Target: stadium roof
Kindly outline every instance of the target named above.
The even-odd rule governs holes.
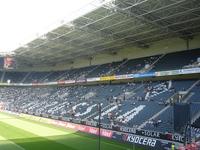
[[[200,0],[112,0],[112,1],[105,3],[100,7],[98,7],[91,12],[84,15],[70,22],[63,22],[63,25],[43,35],[22,47],[15,50],[16,58],[21,62],[26,62],[30,65],[48,64],[52,64],[74,59],[83,56],[91,56],[92,54],[104,51],[115,51],[130,46],[137,46],[142,48],[146,48],[150,46],[152,42],[153,42],[172,37],[189,38],[200,32]]]

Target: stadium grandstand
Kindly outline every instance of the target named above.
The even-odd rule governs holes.
[[[86,6],[92,8],[90,11],[70,21],[62,21],[61,25],[39,36],[33,40],[17,48],[11,53],[2,54],[0,60],[0,150],[100,150],[200,150],[200,0],[96,0]]]

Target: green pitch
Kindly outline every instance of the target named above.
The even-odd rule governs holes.
[[[51,125],[49,125],[28,120],[9,115],[4,113],[0,113],[0,150],[98,150],[98,139],[96,136],[80,133]],[[104,150],[142,150],[138,148],[137,149],[131,145],[121,143],[107,139],[101,138],[101,149]]]

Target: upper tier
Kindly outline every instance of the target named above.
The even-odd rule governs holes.
[[[104,64],[92,66],[90,66],[82,68],[72,69],[63,71],[41,72],[12,72],[10,71],[0,72],[1,80],[1,82],[6,82],[9,80],[13,83],[21,83],[44,82],[48,82],[62,80],[83,79],[91,77],[96,77],[110,75],[115,75],[135,73],[140,73],[156,71],[172,70],[177,69],[187,68],[200,67],[200,49],[196,49],[194,50],[190,50],[179,52],[153,56],[135,59],[129,59],[131,60],[124,59],[123,61]]]

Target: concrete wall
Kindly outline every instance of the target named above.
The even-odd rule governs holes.
[[[95,65],[107,63],[115,61],[120,61],[126,58],[130,59],[143,57],[160,54],[168,53],[185,50],[189,49],[200,48],[200,34],[199,36],[195,36],[193,39],[189,40],[189,45],[188,45],[186,40],[178,38],[173,38],[160,41],[152,43],[149,48],[141,49],[143,48],[134,47],[130,47],[123,49],[119,50],[116,55],[109,53],[111,52],[105,52],[101,54],[99,54],[93,55],[93,58],[91,62],[92,65]],[[74,59],[74,63],[64,62],[62,64],[58,64],[55,66],[49,66],[26,68],[21,69],[21,71],[27,71],[33,70],[40,71],[59,70],[64,70],[72,68],[78,68],[88,66],[90,65],[90,60],[87,58],[79,58],[75,60]]]

